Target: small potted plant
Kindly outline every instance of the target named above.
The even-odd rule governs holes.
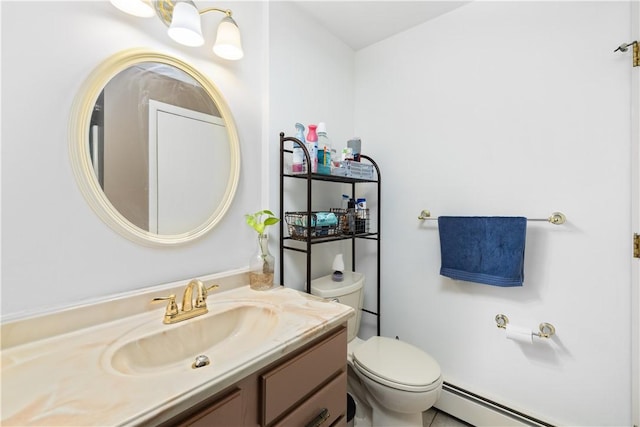
[[[258,249],[256,255],[250,260],[250,270],[249,275],[251,288],[257,290],[264,290],[269,289],[273,286],[275,259],[268,250],[268,236],[265,231],[268,226],[276,224],[280,221],[270,210],[262,210],[251,214],[245,214],[246,223],[254,229],[258,234]]]

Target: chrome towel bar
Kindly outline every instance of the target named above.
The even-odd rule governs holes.
[[[546,218],[527,218],[527,221],[540,221],[549,222],[555,225],[560,225],[566,223],[566,217],[563,213],[559,212],[553,212],[550,217]],[[421,211],[420,215],[418,216],[418,220],[437,220],[437,217],[431,217],[430,211],[425,209]]]

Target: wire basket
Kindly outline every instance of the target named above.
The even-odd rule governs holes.
[[[299,240],[307,240],[309,230],[311,239],[316,238],[338,236],[342,234],[346,224],[347,215],[342,212],[333,212],[333,210],[329,213],[335,215],[336,222],[328,224],[324,223],[324,214],[328,212],[311,212],[311,227],[307,227],[308,221],[307,222],[308,212],[285,212],[285,219],[287,223],[289,235],[292,239]]]
[[[343,234],[356,234],[369,233],[370,229],[370,222],[369,209],[355,209],[353,208],[347,209],[334,208],[330,211],[344,216],[342,231]]]

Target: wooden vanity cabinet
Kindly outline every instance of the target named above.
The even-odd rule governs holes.
[[[346,426],[346,393],[347,377],[346,370],[347,336],[346,325],[342,325],[301,348],[262,369],[189,409],[162,426],[188,426],[201,427],[260,426],[265,427],[288,426]]]
[[[235,426],[244,425],[243,414],[243,389],[239,387],[234,387],[234,389],[226,395],[222,397],[216,396],[212,403],[207,402],[202,409],[195,409],[195,413],[176,425],[181,426],[206,427],[207,426]]]

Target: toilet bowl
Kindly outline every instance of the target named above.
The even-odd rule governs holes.
[[[353,272],[345,272],[343,282],[334,282],[330,275],[311,281],[311,293],[324,298],[331,299],[350,306],[356,310],[356,316],[348,321],[348,388],[360,403],[368,405],[365,411],[371,414],[371,425],[376,426],[422,426],[422,412],[430,408],[438,399],[442,386],[442,378],[439,365],[433,358],[419,348],[396,339],[375,336],[363,341],[357,337],[362,310],[364,275]]]

